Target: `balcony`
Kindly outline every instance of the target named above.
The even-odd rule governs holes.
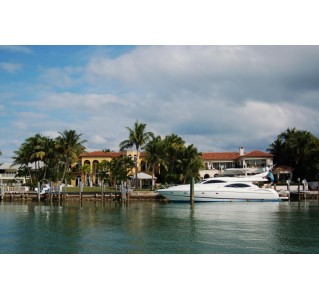
[[[16,173],[12,174],[8,174],[4,173],[5,174],[0,174],[0,178],[7,179],[15,179],[15,177]]]

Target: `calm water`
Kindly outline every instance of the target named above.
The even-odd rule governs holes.
[[[319,201],[308,201],[300,203],[294,202],[270,203],[205,203],[195,204],[193,210],[187,202],[182,204],[176,203],[132,202],[128,204],[114,203],[86,203],[81,206],[76,203],[66,203],[61,206],[47,206],[34,203],[25,204],[7,203],[0,203],[0,253],[136,253],[194,253],[223,253],[319,253]]]

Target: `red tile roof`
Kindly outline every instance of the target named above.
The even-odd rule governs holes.
[[[273,155],[266,152],[261,151],[257,150],[254,150],[252,151],[245,154],[244,153],[244,157],[273,157]]]
[[[234,160],[238,158],[239,157],[239,153],[237,152],[205,152],[207,153],[202,153],[202,156],[204,160]]]
[[[104,157],[109,158],[118,157],[122,155],[122,153],[120,152],[112,152],[96,151],[92,151],[94,152],[89,152],[80,154],[80,157]],[[140,155],[140,157],[145,157],[145,153],[143,152],[141,152]]]
[[[205,152],[207,153],[202,153],[202,156],[204,160],[214,160],[218,161],[227,160],[235,160],[240,158],[241,156],[240,156],[239,152]],[[252,158],[269,157],[273,157],[273,155],[262,151],[257,150],[253,150],[253,151],[246,153],[242,156],[243,157]]]
[[[82,157],[107,157],[111,158],[120,156],[122,154],[119,152],[109,152],[99,151],[95,151],[93,152],[83,153],[79,156]]]
[[[231,161],[240,158],[239,152],[205,152],[201,154],[204,160],[228,161],[231,160]],[[83,153],[79,156],[82,157],[104,157],[109,158],[118,157],[122,155],[122,153],[120,152],[110,152],[96,151],[92,151],[94,152]],[[262,151],[256,150],[252,151],[244,154],[243,157],[252,158],[257,157],[255,158],[266,157],[272,157],[274,156],[270,154]],[[145,157],[145,152],[141,152],[139,157]]]

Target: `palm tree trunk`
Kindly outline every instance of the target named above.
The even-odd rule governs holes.
[[[45,180],[47,171],[47,166],[45,166],[43,178],[42,180]]]
[[[139,153],[139,149],[137,146],[136,150],[137,150],[136,158],[135,173],[135,183],[137,189],[138,186],[138,169]]]
[[[68,158],[65,163],[64,172],[63,170],[62,180],[60,181],[64,182],[64,178],[65,178],[66,171],[68,164]]]
[[[28,164],[27,163],[27,167],[29,175],[31,185],[33,185],[33,182],[30,168],[28,168]]]
[[[152,167],[152,191],[154,188],[154,181],[155,169],[155,165],[153,162]]]

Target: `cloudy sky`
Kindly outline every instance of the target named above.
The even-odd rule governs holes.
[[[0,148],[2,152],[1,161],[10,161],[13,153],[27,137],[39,133],[52,137],[65,130],[75,129],[89,141],[86,145],[89,151],[107,148],[118,151],[118,144],[128,136],[127,126],[131,128],[136,120],[147,124],[147,130],[163,136],[174,133],[180,136],[189,144],[193,144],[201,151],[236,151],[241,146],[248,150],[266,150],[278,134],[290,127],[307,130],[319,137],[319,46],[0,46],[0,115],[1,129]]]

